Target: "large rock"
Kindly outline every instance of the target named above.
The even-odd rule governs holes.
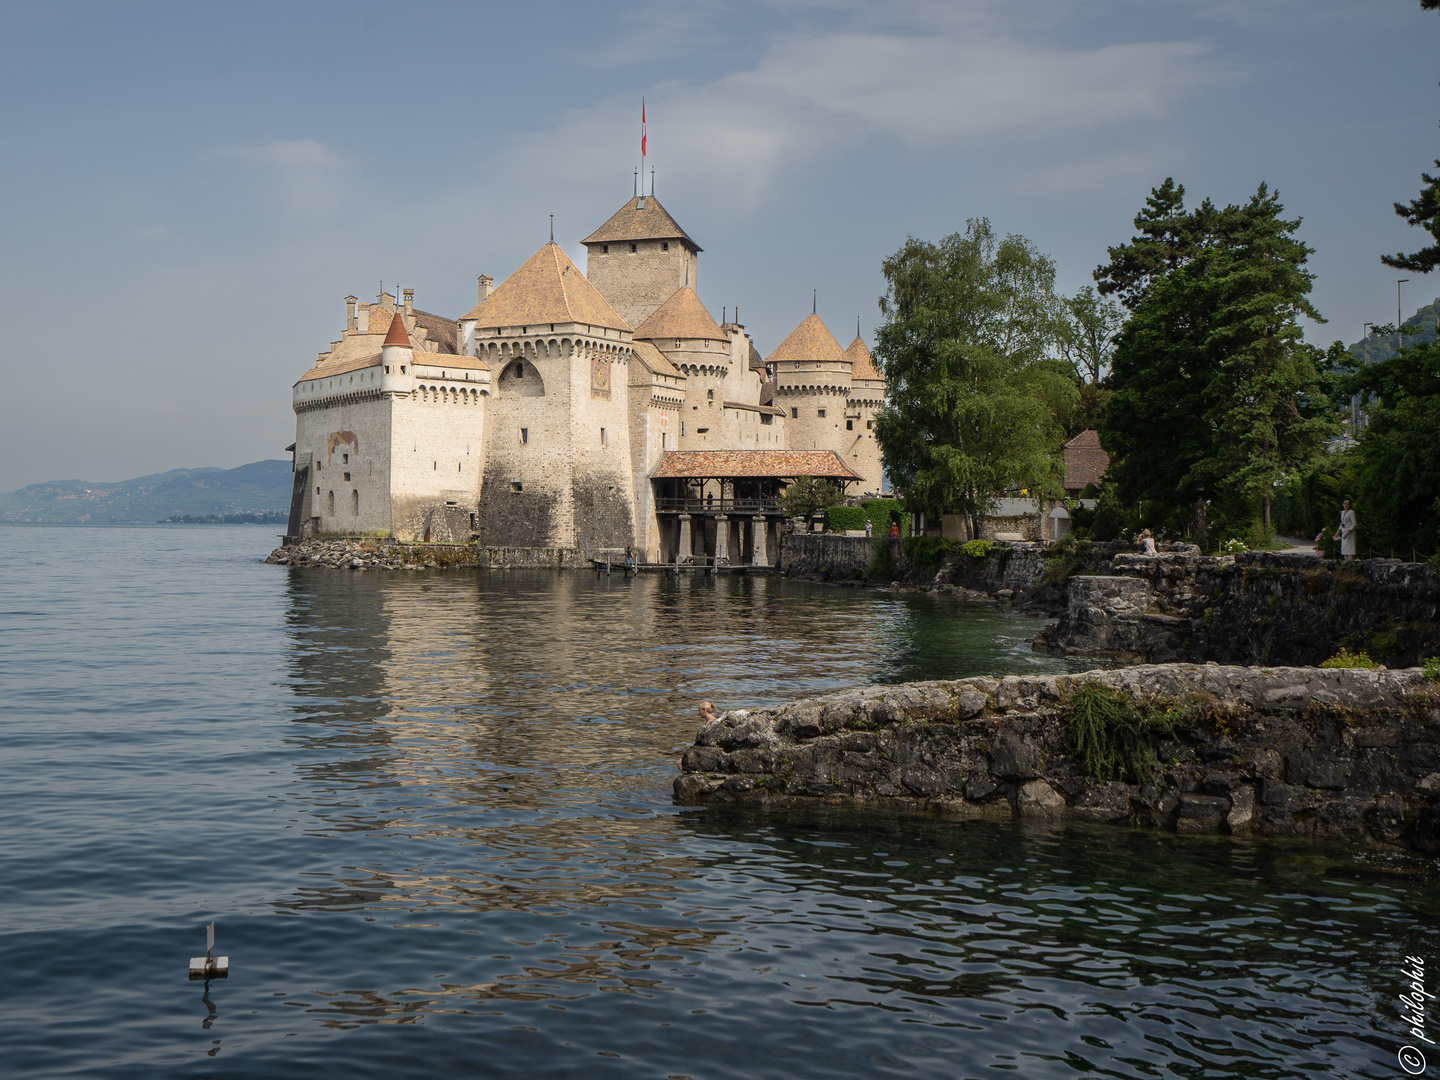
[[[1069,675],[983,678],[851,690],[767,709],[728,712],[698,731],[695,745],[683,755],[674,794],[681,803],[828,800],[887,803],[965,815],[1005,815],[1164,827],[1186,832],[1295,834],[1440,851],[1440,693],[1417,668],[1401,671],[1164,664]],[[1155,757],[1141,775],[1091,776],[1071,752],[1068,703],[1077,688],[1090,681],[1177,716],[1178,729],[1155,745]]]

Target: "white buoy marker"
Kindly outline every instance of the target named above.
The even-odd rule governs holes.
[[[206,954],[202,957],[191,958],[189,962],[189,979],[223,978],[228,976],[229,956],[213,957],[214,939],[214,922],[207,924],[206,939]]]

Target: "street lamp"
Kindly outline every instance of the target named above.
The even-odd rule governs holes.
[[[1397,333],[1399,336],[1399,346],[1403,348],[1403,339],[1401,297],[1400,285],[1407,282],[1411,279],[1397,279]]]

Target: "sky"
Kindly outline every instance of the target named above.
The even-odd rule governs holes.
[[[1440,17],[1410,0],[824,0],[536,3],[32,3],[2,1],[7,60],[0,67],[0,288],[13,301],[0,348],[0,492],[47,479],[117,480],[177,467],[230,466],[279,456],[295,435],[289,388],[344,327],[344,298],[414,287],[417,307],[454,318],[474,305],[477,274],[503,279],[546,241],[553,213],[556,239],[583,269],[582,240],[632,194],[643,96],[657,197],[701,247],[697,291],[715,315],[735,311],[766,355],[809,313],[811,301],[844,346],[859,328],[871,344],[884,282],[880,263],[911,235],[935,241],[981,216],[1053,257],[1064,293],[1086,286],[1109,246],[1125,242],[1148,190],[1173,175],[1192,201],[1240,202],[1268,182],[1313,249],[1314,302],[1328,323],[1305,328],[1310,341],[1358,340],[1364,322],[1394,321],[1399,276],[1405,315],[1440,295],[1440,276],[1400,275],[1379,263],[1381,253],[1418,250],[1428,238],[1393,215],[1392,202],[1413,199],[1440,148]]]

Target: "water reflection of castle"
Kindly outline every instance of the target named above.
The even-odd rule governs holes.
[[[881,461],[872,421],[884,402],[885,384],[859,336],[845,350],[813,312],[764,360],[738,320],[717,324],[696,293],[699,247],[652,195],[634,197],[585,240],[588,270],[583,274],[552,240],[497,286],[482,274],[475,307],[455,321],[416,309],[410,288],[398,299],[383,292],[372,305],[347,296],[346,330],[292,388],[297,427],[290,533],[387,530],[402,540],[464,541],[476,537],[489,546],[634,547],[655,561],[703,550],[738,562],[771,563],[782,513],[776,499],[785,480],[801,475],[830,477],[861,491],[880,491]]]

